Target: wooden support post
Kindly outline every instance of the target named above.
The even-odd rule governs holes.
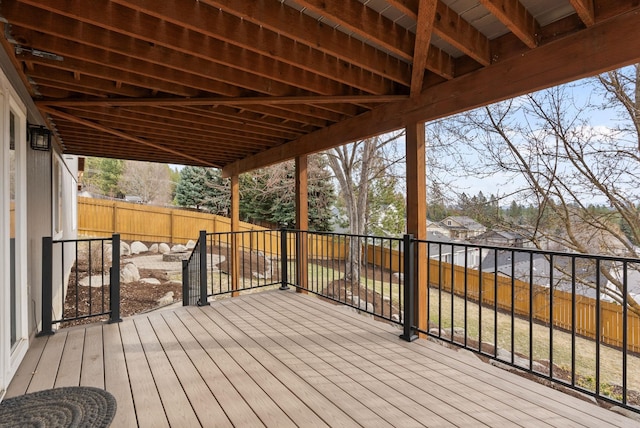
[[[240,229],[239,208],[239,176],[234,174],[231,178],[231,261],[231,279],[232,297],[238,296],[239,282],[240,268],[239,264],[240,260],[239,249],[239,244],[241,237],[238,233]]]
[[[296,234],[297,238],[297,273],[296,277],[298,286],[296,289],[297,292],[307,293],[308,285],[308,230],[309,226],[308,217],[308,197],[307,170],[308,160],[306,154],[295,158],[295,172],[296,210],[296,228],[300,231]]]
[[[426,218],[427,214],[426,193],[426,163],[424,122],[415,122],[406,125],[406,149],[407,217],[407,233],[412,235],[417,240],[427,240]],[[415,290],[414,294],[415,300],[414,314],[416,318],[413,324],[423,331],[427,331],[428,325],[428,314],[427,299],[428,287],[426,251],[425,244],[417,244],[414,253],[415,258],[414,271]]]

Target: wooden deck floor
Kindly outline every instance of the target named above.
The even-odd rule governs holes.
[[[129,318],[121,323],[63,330],[48,338],[36,339],[8,390],[7,397],[55,387],[87,385],[105,388],[116,397],[118,408],[113,427],[286,426],[386,426],[409,427],[413,426],[576,427],[635,426],[632,420],[481,362],[469,353],[456,351],[425,340],[407,343],[398,339],[399,330],[312,297],[289,292],[274,291],[254,294],[213,302],[210,307],[190,307]]]

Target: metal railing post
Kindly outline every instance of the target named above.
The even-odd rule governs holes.
[[[52,293],[52,266],[53,268],[52,252],[53,244],[52,237],[42,237],[42,297],[41,306],[42,328],[38,336],[51,335],[55,333],[52,329],[52,303],[53,298]]]
[[[110,284],[109,288],[110,292],[110,318],[108,323],[112,323],[121,322],[122,320],[120,316],[120,234],[112,234],[112,261],[110,269]]]
[[[182,294],[183,306],[188,306],[190,299],[189,277],[188,266],[189,260],[182,260]]]
[[[199,255],[200,273],[200,298],[198,302],[198,306],[202,306],[209,305],[208,299],[207,280],[207,246],[206,241],[207,237],[205,229],[199,232],[199,245],[200,251]]]
[[[417,339],[417,335],[413,333],[414,313],[414,288],[415,284],[414,267],[414,250],[413,235],[409,234],[403,235],[404,276],[404,288],[403,305],[404,315],[402,320],[403,322],[403,334],[399,336],[402,339],[410,342]]]
[[[281,266],[280,268],[281,272],[281,283],[280,290],[289,290],[288,281],[288,271],[287,248],[287,230],[283,228],[281,231],[281,252],[280,256]]]

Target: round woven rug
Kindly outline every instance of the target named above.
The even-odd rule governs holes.
[[[113,419],[116,409],[116,400],[111,394],[101,389],[90,387],[64,387],[36,392],[4,400],[0,404],[0,427],[70,427],[108,427]]]

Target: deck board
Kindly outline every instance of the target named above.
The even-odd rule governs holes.
[[[63,330],[48,338],[47,343],[36,368],[33,373],[33,377],[26,392],[28,393],[53,388],[55,384],[64,347],[68,333]]]
[[[54,336],[36,338],[7,391],[7,397],[54,387],[84,385],[103,387],[117,398],[117,411],[113,426],[133,427],[232,426],[356,426],[437,427],[470,426],[569,427],[573,426],[620,427],[638,425],[632,420],[482,362],[468,351],[457,351],[426,340],[409,343],[399,340],[400,329],[310,296],[289,292],[272,291],[213,301],[211,306],[180,308],[128,318],[118,324],[101,324],[58,331]]]
[[[59,367],[54,386],[57,387],[73,386],[79,384],[82,369],[83,351],[85,340],[85,329],[76,329],[68,332],[63,350]]]
[[[103,327],[104,348],[108,353],[108,358],[104,359],[105,381],[105,389],[111,392],[117,400],[117,411],[112,426],[116,427],[135,426],[137,425],[136,415],[125,356],[121,338],[119,324],[108,324]]]
[[[96,328],[86,329],[82,362],[82,376],[80,381],[80,385],[93,387],[103,389],[105,384],[105,377],[103,351],[103,329]]]

